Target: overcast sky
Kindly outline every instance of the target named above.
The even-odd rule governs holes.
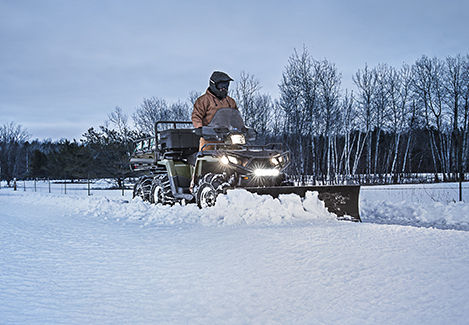
[[[411,64],[422,55],[445,57],[449,55],[469,54],[469,1],[418,1],[406,0],[380,1],[376,0],[274,1],[132,1],[0,0],[0,125],[13,121],[26,127],[33,138],[78,139],[90,127],[102,124],[114,107],[120,105],[129,116],[144,99],[154,96],[164,98],[169,102],[187,99],[190,91],[205,91],[212,70],[223,70],[235,79],[243,70],[258,78],[265,92],[278,98],[278,86],[283,70],[295,48],[301,50],[304,45],[315,59],[327,59],[336,64],[343,77],[342,87],[352,87],[352,74],[367,63],[371,66],[382,63],[398,66],[405,62]]]

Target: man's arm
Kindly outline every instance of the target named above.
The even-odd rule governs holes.
[[[203,100],[199,97],[194,104],[194,108],[191,116],[193,125],[195,128],[202,127],[203,125],[202,120],[206,113],[206,108],[204,104],[203,105]]]
[[[235,100],[233,98],[229,97],[229,101],[231,101],[230,106],[231,107],[236,108],[234,109],[238,109],[237,104]]]

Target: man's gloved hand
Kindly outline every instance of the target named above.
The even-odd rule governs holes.
[[[197,127],[199,128],[195,128],[193,132],[198,136],[202,136],[202,127]]]

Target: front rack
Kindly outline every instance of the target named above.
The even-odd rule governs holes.
[[[259,151],[278,150],[282,151],[284,146],[280,143],[271,143],[263,145],[250,145],[252,144],[236,145],[228,144],[220,142],[209,142],[204,145],[201,149],[202,153],[206,147],[211,147],[214,149],[208,149],[204,151],[234,150],[247,151]]]

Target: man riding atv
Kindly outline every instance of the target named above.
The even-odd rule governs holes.
[[[195,128],[199,128],[203,126],[207,126],[211,121],[217,111],[221,108],[231,108],[238,109],[235,100],[228,95],[229,83],[234,80],[224,72],[214,71],[211,76],[209,82],[209,86],[206,91],[206,93],[199,97],[194,104],[194,108],[192,114],[192,123]],[[209,148],[203,148],[207,141],[201,136],[199,150],[207,149]]]
[[[282,143],[255,144],[256,131],[246,126],[234,100],[227,95],[231,79],[226,73],[215,71],[210,78],[210,83],[206,93],[196,100],[191,121],[156,121],[155,126],[155,136],[136,140],[136,148],[130,159],[130,168],[141,176],[134,186],[133,196],[156,204],[195,203],[202,208],[214,206],[218,195],[225,195],[229,190],[241,188],[253,193],[270,195],[274,197],[292,193],[304,197],[308,191],[318,191],[318,198],[324,202],[329,211],[336,213],[339,219],[356,221],[360,221],[358,206],[359,186],[299,186],[289,182],[285,172],[290,162],[290,152],[283,149]],[[193,124],[194,129],[182,126]]]

